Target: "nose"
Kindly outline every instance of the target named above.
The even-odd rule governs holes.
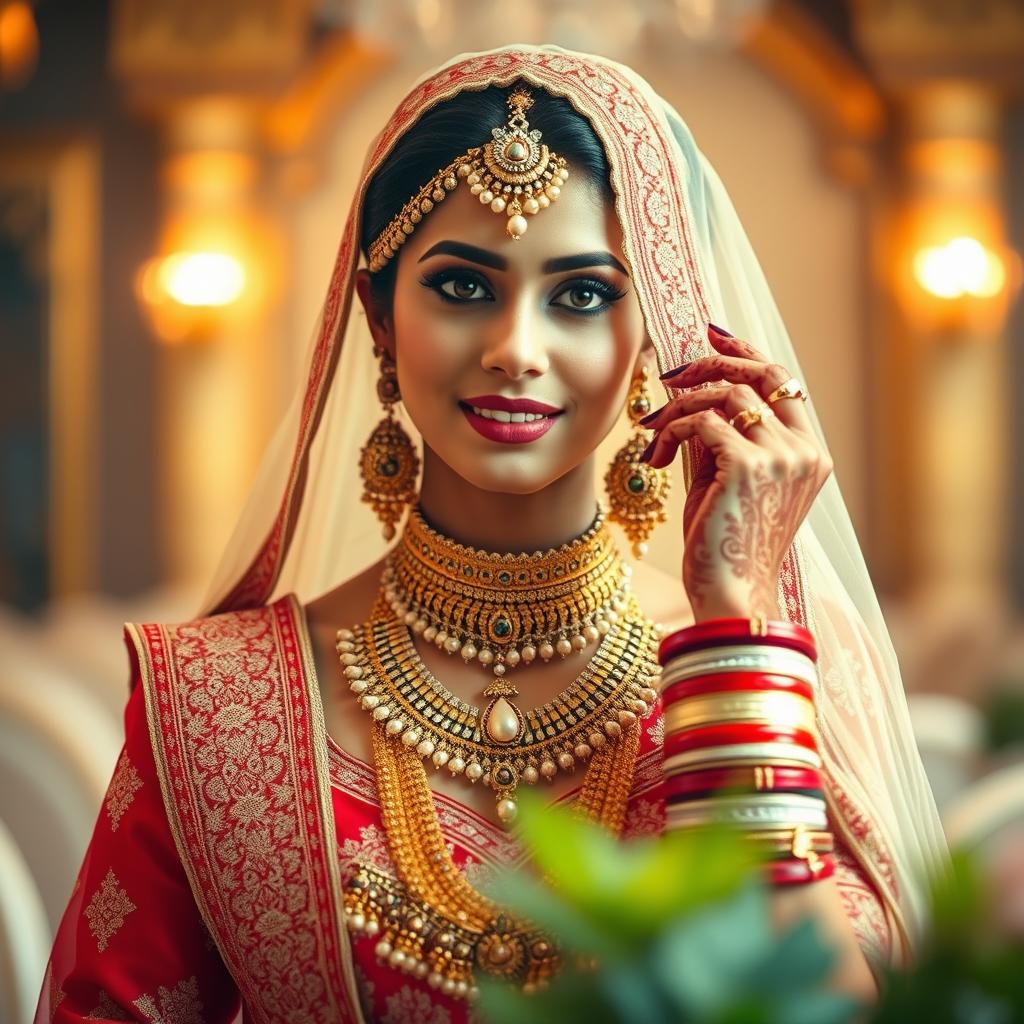
[[[538,376],[546,373],[550,364],[543,336],[543,326],[529,308],[526,298],[521,303],[509,303],[504,315],[492,318],[486,329],[485,343],[482,355],[482,365],[485,370],[499,370],[513,380],[526,376]]]

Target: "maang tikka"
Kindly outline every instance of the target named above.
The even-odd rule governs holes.
[[[647,539],[656,526],[667,519],[664,504],[670,491],[670,479],[668,471],[653,468],[640,459],[647,445],[647,438],[639,422],[652,408],[649,384],[649,369],[643,365],[640,373],[633,379],[627,399],[626,409],[634,430],[630,438],[618,451],[604,475],[609,504],[609,520],[621,526],[630,542],[634,556],[640,559],[647,551]]]
[[[548,149],[539,130],[530,128],[526,113],[534,103],[527,88],[516,87],[507,99],[510,113],[504,125],[491,128],[492,141],[469,149],[435,174],[399,211],[368,248],[368,266],[372,274],[384,268],[427,214],[463,181],[482,204],[494,213],[506,216],[506,232],[514,239],[520,238],[528,229],[527,215],[535,215],[556,200],[569,176],[568,161]]]
[[[380,375],[377,385],[377,393],[386,414],[374,429],[360,453],[360,473],[364,486],[362,501],[369,503],[383,526],[383,535],[387,541],[396,536],[396,524],[401,520],[406,508],[417,500],[416,485],[419,469],[419,457],[409,436],[394,415],[394,406],[400,399],[395,362],[384,349],[374,348],[380,359]]]

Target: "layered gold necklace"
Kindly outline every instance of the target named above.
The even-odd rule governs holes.
[[[623,824],[640,736],[640,725],[656,699],[658,630],[642,613],[628,588],[627,574],[600,511],[591,527],[576,540],[548,552],[499,556],[460,545],[430,528],[417,511],[389,560],[381,591],[369,622],[337,633],[337,647],[349,688],[374,721],[373,744],[382,818],[401,887],[371,867],[360,868],[346,888],[345,903],[351,928],[377,937],[377,957],[455,996],[472,995],[476,970],[518,979],[528,988],[557,970],[558,954],[552,943],[525,924],[511,920],[468,884],[453,862],[436,814],[424,761],[494,789],[499,819],[508,826],[516,815],[515,789],[588,764],[576,805],[577,812],[618,834]],[[524,711],[506,670],[539,658],[579,656],[592,644],[595,648],[575,678],[553,701]],[[480,707],[457,698],[426,668],[414,645],[414,634],[493,673]]]
[[[381,590],[395,615],[419,635],[451,655],[458,653],[468,662],[477,661],[500,678],[519,665],[584,651],[607,634],[625,610],[631,568],[621,561],[606,525],[604,511],[600,507],[589,529],[574,541],[552,550],[526,555],[492,554],[456,543],[430,527],[419,510],[413,509],[401,539],[386,561]]]

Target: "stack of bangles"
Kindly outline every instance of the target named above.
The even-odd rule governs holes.
[[[815,721],[816,649],[812,633],[798,625],[761,619],[717,619],[700,623],[665,636],[659,648],[665,729],[664,765],[668,830],[720,823],[738,827],[767,854],[767,879],[776,886],[809,883],[832,875],[834,839],[829,829]]]

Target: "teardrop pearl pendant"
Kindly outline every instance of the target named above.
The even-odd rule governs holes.
[[[493,698],[481,714],[480,729],[492,742],[503,745],[515,742],[521,737],[525,725],[523,716],[519,709],[506,698],[519,696],[517,688],[507,681],[497,679],[484,690],[484,696]]]

